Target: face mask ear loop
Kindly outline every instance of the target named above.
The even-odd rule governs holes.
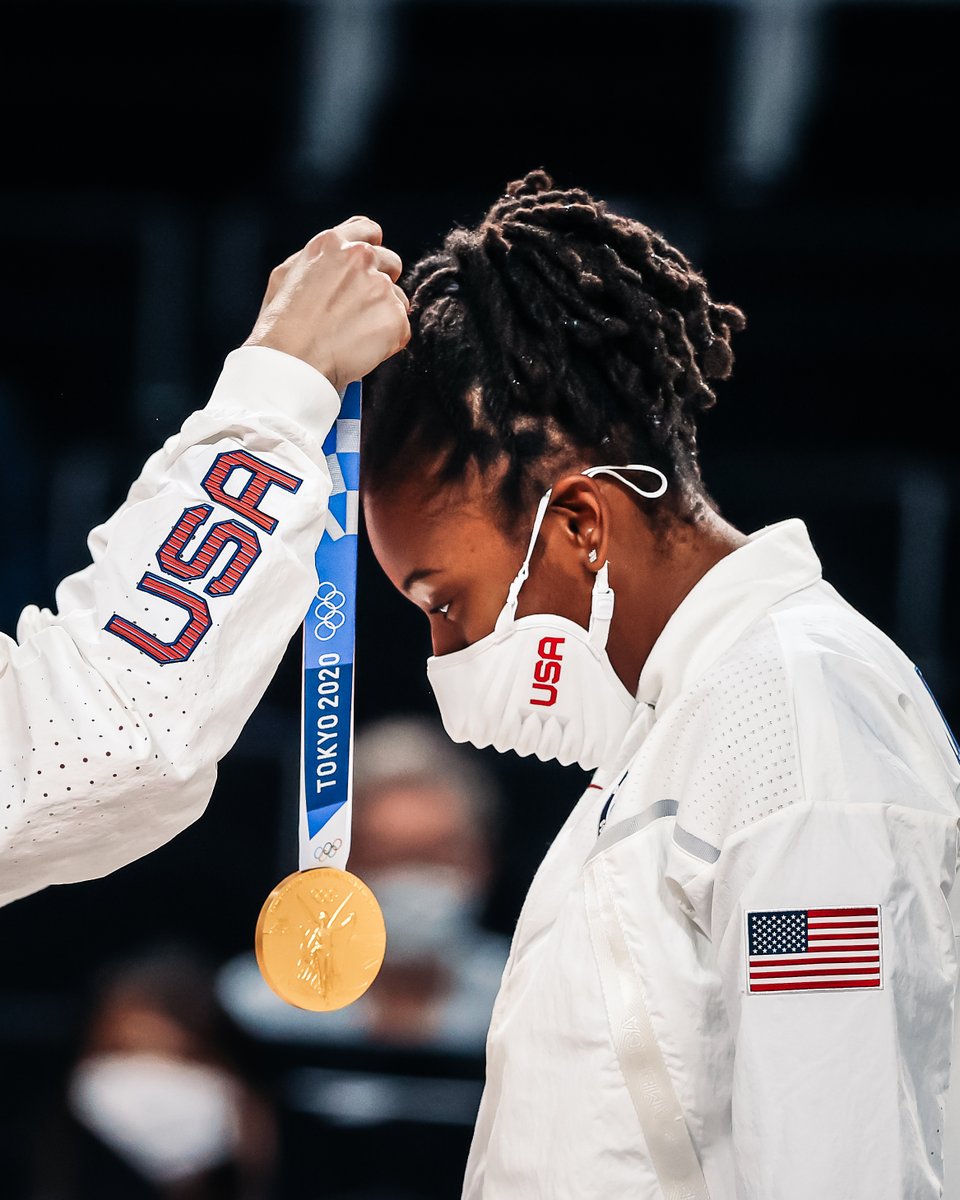
[[[510,586],[507,598],[495,625],[495,631],[501,631],[514,621],[520,589],[528,577],[531,557],[552,493],[552,487],[542,497],[539,504],[525,557],[520,569]]]
[[[613,589],[609,586],[608,573],[609,562],[605,561],[596,576],[592,591],[588,638],[590,643],[599,650],[604,649],[608,637],[610,624],[613,616],[615,596]]]
[[[667,479],[663,472],[656,468],[645,464],[627,464],[614,467],[605,465],[591,467],[581,473],[586,476],[592,477],[598,474],[604,474],[613,476],[626,486],[641,496],[648,499],[656,499],[663,495],[667,489],[668,483]],[[659,479],[659,485],[656,491],[646,491],[619,474],[620,471],[634,471],[647,473]]]

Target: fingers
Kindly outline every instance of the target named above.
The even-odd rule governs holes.
[[[342,242],[340,248],[354,257],[355,262],[368,269],[384,273],[393,283],[397,283],[402,273],[403,268],[401,259],[395,251],[381,245],[374,245],[368,242],[355,240]]]
[[[394,294],[401,303],[404,309],[405,313],[409,314],[410,310],[410,302],[405,292],[394,282],[393,288]]]
[[[248,344],[268,345],[309,362],[334,382],[360,378],[382,361],[405,347],[410,339],[410,301],[398,282],[404,268],[399,254],[382,244],[382,227],[365,216],[357,216],[318,233],[271,272],[260,316]]]
[[[409,320],[410,304],[408,297],[395,283],[393,287],[394,298],[401,307],[402,311],[396,327],[396,339],[389,357],[406,347],[411,337],[411,329]]]
[[[354,264],[366,269],[384,273],[395,285],[402,274],[402,261],[397,253],[383,246],[373,246],[367,242],[344,242],[341,248],[354,257]]]
[[[369,245],[373,250],[372,263],[376,270],[383,272],[396,285],[403,271],[402,262],[397,253],[382,245],[382,228],[375,222],[365,216],[354,216],[332,229],[317,234],[302,248],[289,256],[271,272],[263,301],[264,307],[270,304],[284,283],[291,269],[296,262],[314,254],[353,243]]]
[[[376,249],[376,268],[388,276],[395,285],[398,281],[403,271],[401,258],[397,253],[385,247],[379,246]]]
[[[376,246],[381,246],[383,238],[383,231],[379,224],[367,217],[358,215],[352,217],[335,227],[337,232],[347,241],[364,241]]]

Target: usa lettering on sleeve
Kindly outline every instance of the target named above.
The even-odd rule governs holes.
[[[213,624],[208,601],[189,586],[206,582],[202,589],[207,596],[218,598],[233,595],[262,552],[257,528],[269,535],[277,528],[278,519],[262,511],[261,504],[272,486],[296,493],[303,480],[242,450],[218,454],[201,484],[209,499],[248,520],[256,529],[238,520],[224,520],[207,527],[215,505],[203,503],[186,508],[156,552],[157,561],[164,574],[182,582],[145,572],[136,589],[163,599],[180,609],[185,620],[175,637],[167,641],[128,618],[114,612],[103,628],[123,640],[163,666],[188,660]],[[213,580],[206,580],[213,566],[223,562],[225,550],[230,554]],[[228,492],[226,486],[238,474],[242,483],[238,491]],[[197,545],[195,535],[202,535]]]

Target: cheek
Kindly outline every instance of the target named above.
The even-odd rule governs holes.
[[[497,572],[489,576],[478,579],[472,588],[465,592],[464,603],[461,610],[456,613],[457,621],[469,645],[492,632],[498,617],[506,601],[510,584],[515,576]]]
[[[474,643],[492,632],[522,560],[523,551],[506,542],[499,530],[477,523],[462,524],[442,546],[443,562],[448,565],[440,594],[452,604],[449,619],[440,615],[430,618],[435,646],[443,645],[447,653]]]
[[[498,573],[496,577],[482,576],[463,580],[451,587],[452,601],[450,618],[438,613],[430,616],[431,633],[434,654],[438,656],[463,649],[491,633],[505,602],[512,576],[503,582]]]
[[[520,592],[518,608],[518,616],[546,613],[564,617],[586,629],[589,624],[593,575],[584,571],[579,562],[569,564],[562,559],[541,555],[531,568],[531,573]]]
[[[366,533],[376,559],[397,588],[410,571],[426,567],[437,570],[436,580],[425,580],[426,592],[414,587],[413,602],[421,609],[430,604],[451,603],[450,618],[437,614],[429,616],[434,653],[440,655],[464,648],[491,633],[522,560],[525,546],[516,545],[505,536],[499,523],[490,517],[488,507],[478,501],[466,505],[459,493],[450,495],[445,511],[438,517],[433,511],[426,520],[424,510],[412,500],[408,489],[402,488],[388,499],[378,493],[364,499]]]

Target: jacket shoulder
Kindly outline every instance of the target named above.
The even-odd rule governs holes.
[[[733,832],[804,798],[796,734],[795,710],[789,673],[777,629],[769,615],[749,628],[735,644],[659,717],[645,749],[649,754],[650,784],[657,794],[677,802],[677,823],[708,845],[717,846]]]
[[[942,719],[914,667],[898,647],[826,585],[811,588],[775,608],[748,629],[659,719],[646,747],[654,791],[675,801],[677,825],[708,846],[719,847],[728,837],[785,808],[809,801],[846,803],[883,802],[955,813],[957,777],[952,775]]]

